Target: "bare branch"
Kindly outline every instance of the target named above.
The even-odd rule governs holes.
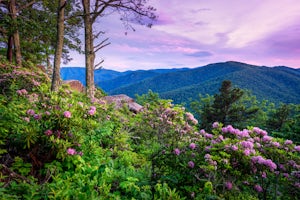
[[[105,39],[97,45],[95,46],[94,47],[94,53],[95,53],[101,49],[111,44],[110,42],[106,42],[110,39],[108,38]]]
[[[101,69],[102,68],[102,66],[100,66],[104,62],[104,59],[103,59],[98,63],[94,66],[94,70]],[[100,67],[99,67],[100,66]]]

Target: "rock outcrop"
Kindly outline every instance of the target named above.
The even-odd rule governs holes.
[[[69,84],[71,89],[79,92],[84,93],[85,89],[85,88],[81,82],[77,80],[68,80],[64,81],[65,84]]]
[[[125,105],[127,105],[130,111],[137,113],[141,111],[143,107],[144,106],[142,106],[134,101],[134,99],[133,99],[128,96],[124,94],[120,94],[120,95],[107,96],[100,98],[103,100],[107,103],[110,104],[114,104],[116,109],[120,109],[121,108]]]

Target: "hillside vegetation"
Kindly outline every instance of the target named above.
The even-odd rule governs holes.
[[[249,65],[244,63],[230,61],[228,62],[211,64],[206,66],[191,69],[185,68],[179,69],[143,70],[120,72],[103,69],[95,71],[95,81],[97,85],[109,94],[126,94],[134,98],[136,94],[140,95],[145,94],[150,90],[159,94],[161,98],[171,99],[176,103],[185,103],[197,99],[199,95],[212,95],[218,92],[218,88],[224,80],[231,80],[234,85],[245,90],[248,90],[260,100],[268,100],[275,103],[293,103],[298,104],[300,101],[300,70],[286,67],[269,67]],[[84,68],[62,68],[62,76],[63,80],[74,79],[84,82]]]
[[[197,119],[182,107],[173,104],[168,100],[163,100],[152,94],[144,95],[138,98],[145,108],[136,114],[129,111],[127,107],[117,110],[103,101],[99,92],[94,99],[89,99],[83,94],[73,91],[65,84],[56,92],[50,91],[50,81],[46,74],[34,66],[23,68],[3,62],[0,63],[0,83],[1,87],[0,100],[0,199],[140,199],[288,199],[300,199],[300,146],[291,140],[273,137],[266,131],[254,126],[238,129],[230,125],[214,122],[210,131],[199,128]]]

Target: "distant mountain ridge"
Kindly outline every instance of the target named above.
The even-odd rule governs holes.
[[[159,93],[162,98],[172,99],[176,103],[181,103],[189,101],[191,99],[198,99],[200,94],[204,95],[209,94],[211,95],[217,93],[222,81],[225,80],[231,80],[234,86],[244,89],[250,90],[259,99],[265,99],[274,102],[295,103],[300,104],[300,69],[295,69],[283,66],[273,67],[258,66],[232,61],[227,62],[211,64],[201,67],[194,68],[170,69],[143,70],[120,72],[102,69],[95,71],[95,83],[109,94],[127,94],[128,96],[135,97],[135,94],[146,94],[150,89],[154,92]],[[76,79],[84,82],[85,76],[82,71],[85,68],[77,69],[73,68],[67,69],[62,68],[62,76],[64,80],[69,79]]]

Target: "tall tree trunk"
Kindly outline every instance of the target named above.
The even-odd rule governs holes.
[[[64,14],[66,2],[66,0],[59,0],[57,14],[57,38],[55,51],[54,62],[54,66],[52,79],[51,90],[53,91],[57,91],[61,83],[60,74],[60,67],[62,55],[63,46],[64,38],[64,28],[65,30],[64,21]]]
[[[14,61],[13,60],[13,38],[10,34],[8,37],[7,48],[7,60],[10,62]]]
[[[13,38],[15,53],[16,61],[17,65],[22,65],[22,58],[21,53],[20,40],[18,28],[16,27],[14,32],[13,34]],[[17,18],[17,11],[16,4],[16,0],[11,0],[9,3],[9,9],[10,15],[13,21],[16,22]]]
[[[94,82],[94,63],[95,55],[93,45],[93,37],[92,22],[90,10],[90,0],[82,0],[82,2],[84,10],[84,16],[85,36],[85,52],[86,72],[86,92],[89,98],[94,98],[95,89]]]

